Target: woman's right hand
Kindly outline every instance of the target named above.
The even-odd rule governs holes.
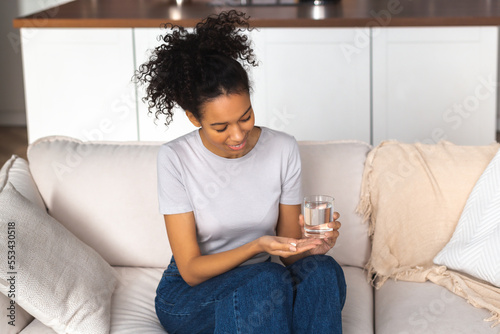
[[[299,254],[318,247],[321,243],[321,239],[311,238],[297,239],[293,238],[273,236],[263,236],[258,239],[258,243],[263,252],[266,252],[271,255],[276,255],[285,258],[294,255]]]

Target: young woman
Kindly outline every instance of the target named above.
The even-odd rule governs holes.
[[[303,218],[300,214],[301,194],[301,167],[298,145],[292,136],[263,127],[255,126],[255,116],[251,105],[249,80],[244,66],[257,66],[249,41],[243,33],[249,26],[247,16],[234,10],[210,17],[199,23],[191,34],[181,27],[175,26],[163,38],[164,43],[155,49],[149,61],[141,66],[135,77],[146,86],[150,111],[155,110],[156,117],[165,116],[167,125],[172,119],[172,108],[177,105],[184,109],[189,120],[199,129],[161,146],[158,157],[158,191],[160,211],[163,215],[173,256],[159,283],[155,302],[158,319],[169,333],[341,333],[341,312],[345,299],[346,287],[342,270],[332,257],[323,255],[335,244],[340,226],[337,212],[330,224],[333,229],[324,239],[303,238]],[[285,266],[270,261],[270,255],[278,255]]]

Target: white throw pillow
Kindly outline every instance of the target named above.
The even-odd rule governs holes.
[[[116,276],[113,268],[96,252],[76,237],[43,210],[21,195],[13,186],[9,185],[0,192],[0,238],[3,246],[0,252],[0,291],[6,295],[14,293],[16,303],[39,320],[59,333],[93,333],[91,334],[108,333],[110,328],[110,311],[111,297],[116,284]],[[4,264],[8,264],[8,256],[10,261],[10,266],[6,268]]]
[[[14,186],[22,195],[41,208],[45,209],[45,206],[29,170],[28,162],[16,155],[12,155],[12,157],[4,164],[0,170],[0,192],[8,183],[12,183]],[[16,304],[12,304],[10,299],[6,296],[0,294],[0,318],[6,321],[0,321],[0,333],[5,334],[17,334],[33,321],[33,316],[26,312],[23,308]]]
[[[500,168],[500,150],[490,162],[476,183],[468,198],[452,237],[443,249],[434,257],[434,264],[444,265],[448,268],[463,272],[488,282],[500,288]]]

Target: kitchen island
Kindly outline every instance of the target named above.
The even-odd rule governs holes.
[[[193,129],[180,109],[167,131],[160,120],[157,125],[148,114],[141,87],[137,87],[131,79],[136,68],[149,57],[148,51],[158,45],[158,36],[166,32],[161,27],[165,22],[191,27],[208,15],[233,8],[248,13],[252,26],[259,28],[250,33],[260,66],[251,71],[254,88],[252,99],[258,124],[289,132],[299,140],[329,140],[352,139],[377,144],[384,139],[396,139],[408,142],[419,141],[432,143],[444,139],[460,144],[486,144],[495,140],[497,107],[498,29],[500,22],[500,7],[497,2],[456,0],[452,3],[428,0],[342,1],[320,5],[293,3],[274,5],[268,0],[255,0],[251,6],[185,1],[181,3],[153,0],[122,1],[77,0],[33,15],[15,19],[13,23],[21,31],[29,141],[48,135],[67,135],[86,140],[170,140]]]
[[[244,11],[251,17],[252,25],[256,27],[361,27],[384,26],[500,26],[500,2],[481,0],[476,1],[464,0],[447,1],[429,0],[342,0],[317,6],[310,3],[288,3],[284,0],[281,5],[274,5],[280,0],[254,0],[253,5],[241,6],[235,1],[232,7],[222,0],[204,1],[184,1],[179,5],[175,1],[163,0],[139,0],[135,1],[111,0],[77,0],[53,9],[16,19],[13,21],[15,27],[133,27],[158,27],[167,21],[184,26],[193,26],[202,18],[213,13],[234,8]]]

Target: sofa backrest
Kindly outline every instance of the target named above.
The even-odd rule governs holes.
[[[122,266],[167,267],[171,253],[162,215],[158,211],[156,175],[156,159],[160,143],[130,142],[84,142],[70,138],[56,136],[43,138],[30,145],[28,149],[28,157],[31,172],[49,213],[74,234],[98,252],[112,265]],[[341,212],[341,237],[332,251],[337,260],[342,264],[362,267],[367,262],[369,249],[368,227],[354,211],[358,202],[361,179],[365,157],[370,148],[367,144],[356,142],[330,142],[326,143],[299,143],[303,162],[304,192],[330,194],[336,197],[336,210]]]
[[[341,215],[339,219],[341,223],[340,235],[335,246],[328,252],[341,264],[363,268],[369,258],[371,247],[369,236],[369,225],[356,211],[360,196],[361,183],[365,159],[371,148],[368,144],[358,141],[331,141],[327,142],[299,142],[302,165],[302,178],[304,195],[320,194],[333,196],[335,199],[334,208]]]

